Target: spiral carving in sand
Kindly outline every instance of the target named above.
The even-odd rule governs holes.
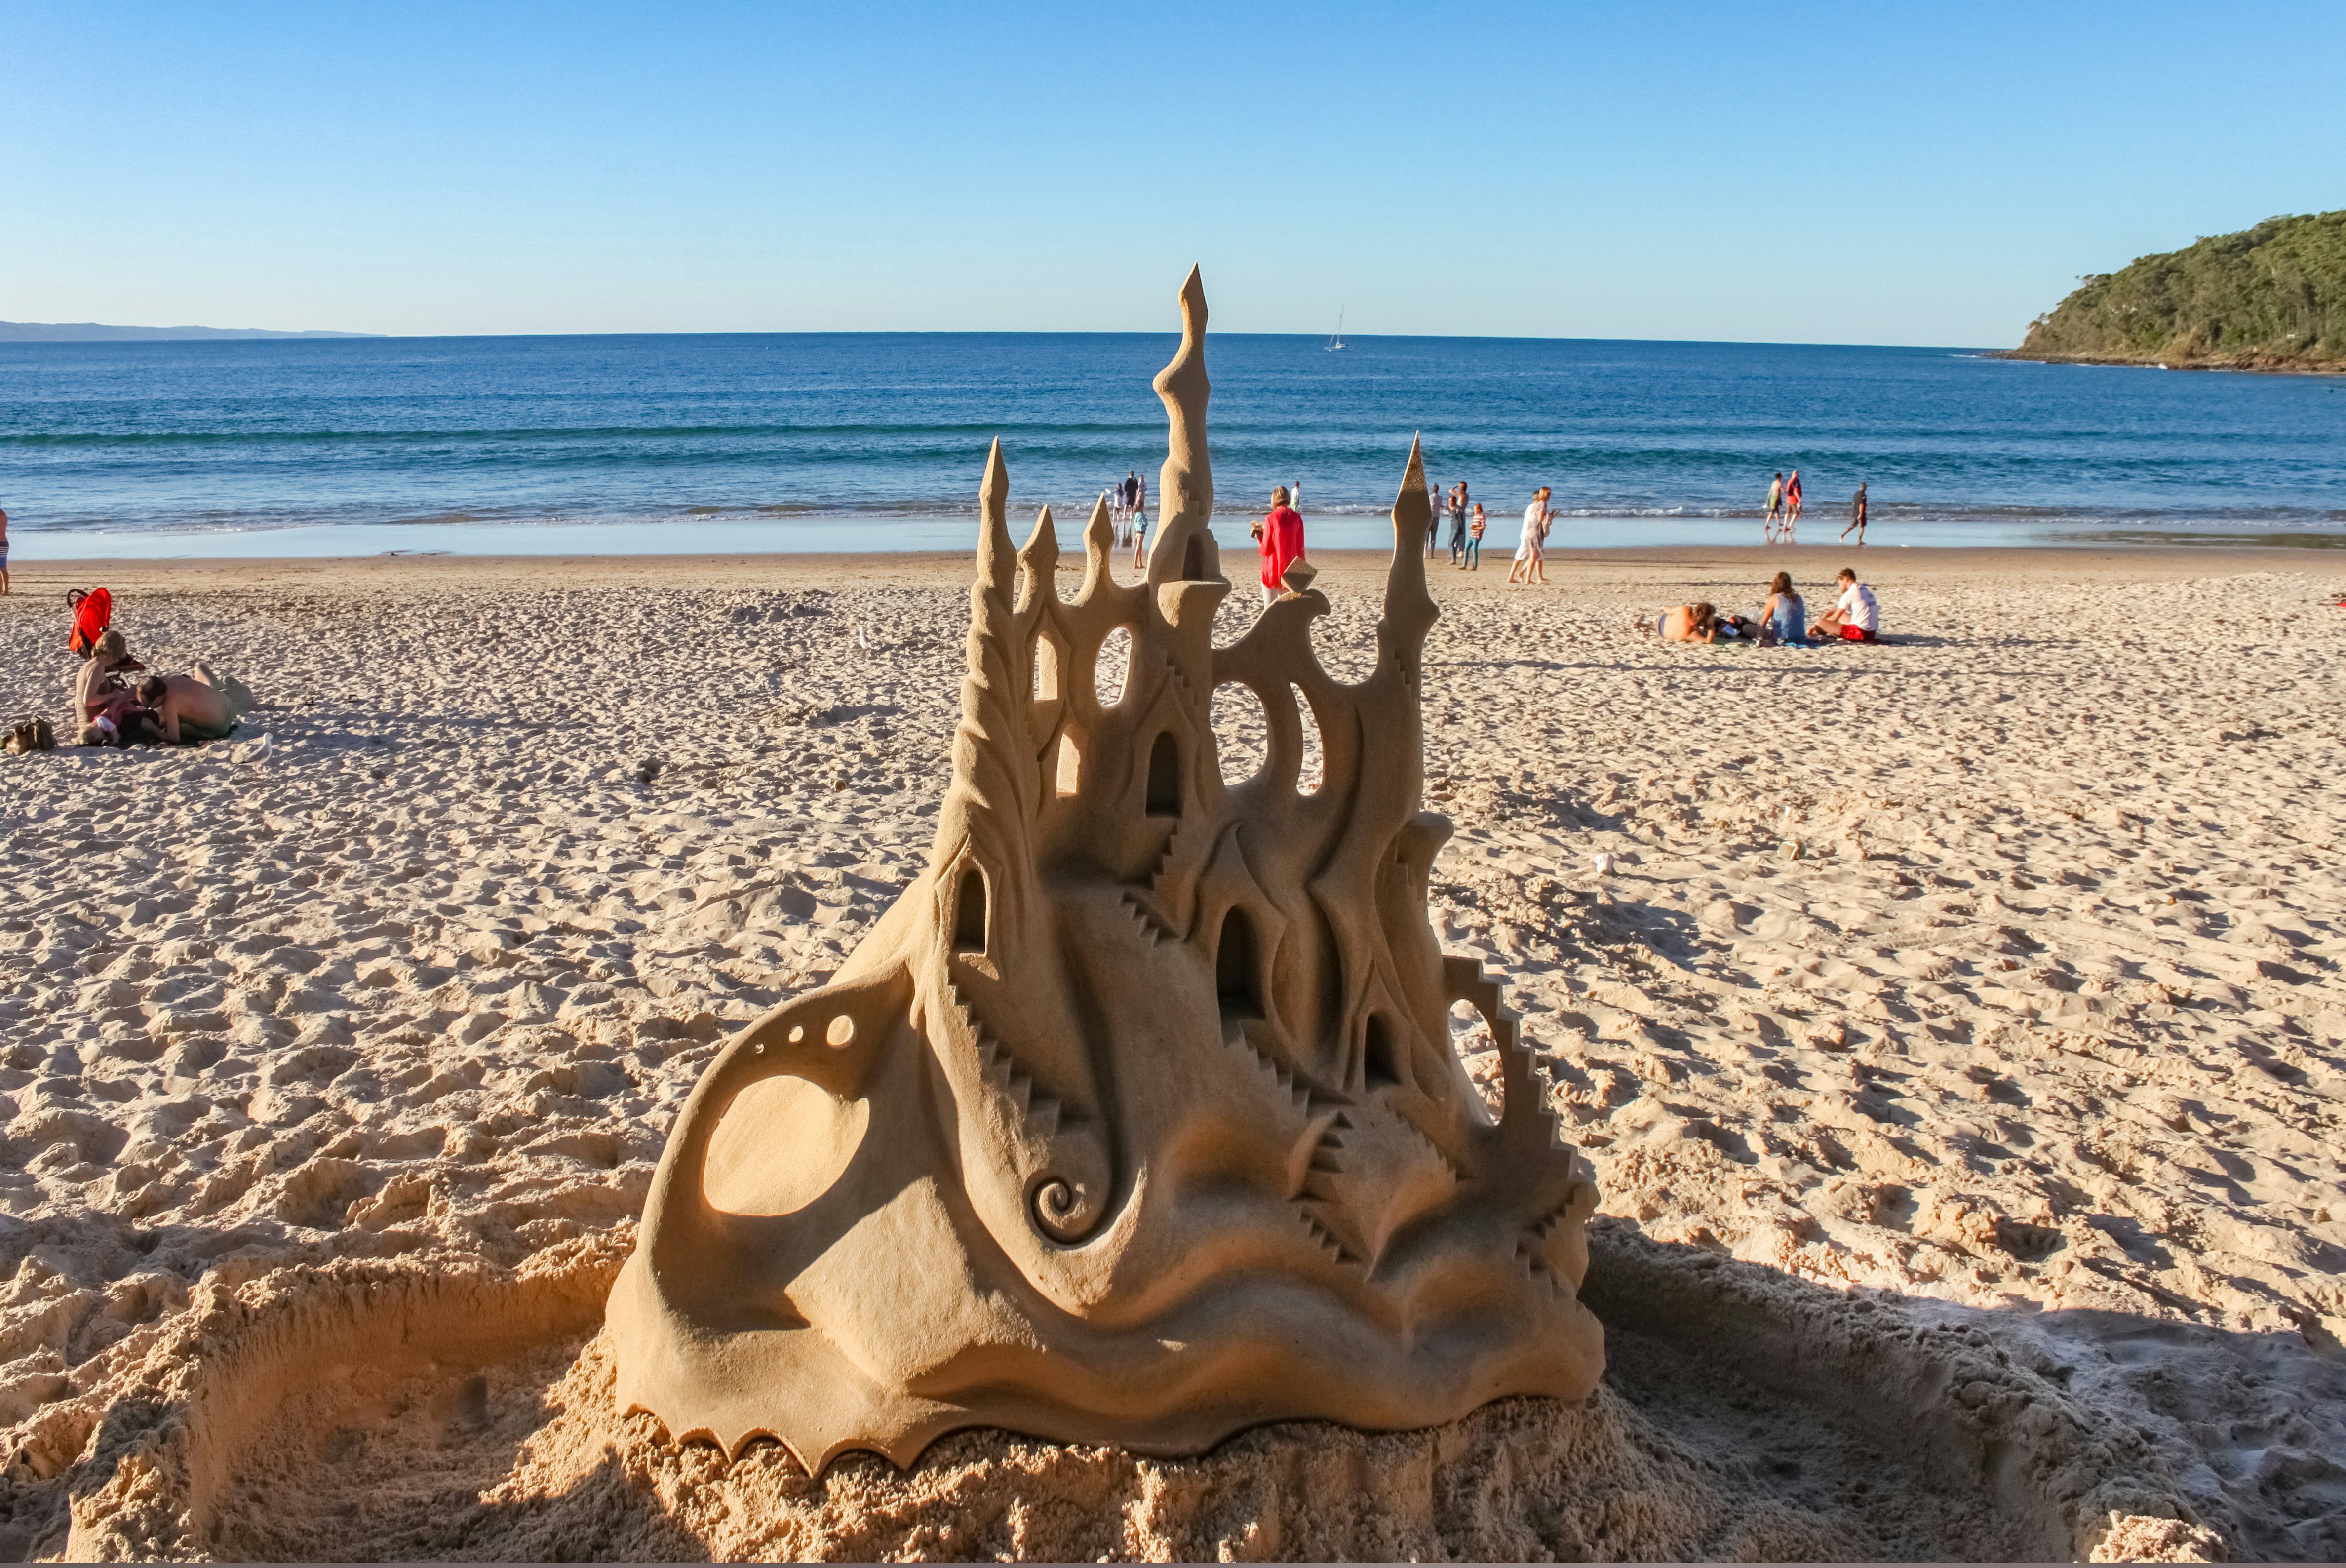
[[[1441,951],[1427,915],[1428,871],[1452,824],[1423,809],[1421,649],[1437,614],[1423,575],[1428,501],[1414,446],[1401,484],[1374,670],[1356,685],[1333,680],[1312,652],[1311,623],[1330,608],[1303,567],[1240,640],[1215,648],[1211,620],[1229,588],[1210,532],[1203,290],[1194,270],[1182,290],[1183,344],[1155,384],[1170,417],[1162,524],[1142,583],[1114,581],[1106,508],[1090,517],[1080,589],[1062,601],[1050,512],[1014,552],[1000,444],[989,455],[954,769],[929,863],[828,985],[779,1007],[728,1044],[700,1080],[675,1125],[607,1312],[621,1403],[731,1450],[770,1434],[812,1469],[857,1447],[907,1463],[941,1432],[978,1424],[1154,1453],[1195,1452],[1250,1424],[1311,1417],[1382,1430],[1442,1423],[1504,1394],[1586,1397],[1603,1370],[1602,1329],[1578,1299],[1595,1190],[1586,1162],[1564,1141],[1495,982]],[[1216,694],[1235,687],[1262,704],[1269,754],[1253,777],[1228,784],[1210,716]],[[1449,1011],[1463,1001],[1483,1014],[1502,1056],[1504,1110],[1489,1112],[1450,1047]],[[1305,770],[1306,720],[1319,736],[1320,777]]]

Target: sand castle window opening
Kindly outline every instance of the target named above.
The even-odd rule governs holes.
[[[1373,1013],[1367,1017],[1364,1032],[1362,1076],[1365,1086],[1371,1091],[1401,1084],[1398,1053],[1392,1026],[1383,1014]]]
[[[1145,814],[1154,817],[1179,818],[1181,812],[1180,789],[1180,755],[1178,742],[1169,731],[1159,733],[1151,749],[1147,785]]]
[[[954,951],[958,953],[983,954],[986,950],[988,921],[988,891],[983,868],[973,865],[964,871],[959,885],[954,926]]]
[[[1217,997],[1225,1027],[1239,1020],[1263,1018],[1260,954],[1252,921],[1242,909],[1231,908],[1225,916],[1216,948],[1215,967]]]

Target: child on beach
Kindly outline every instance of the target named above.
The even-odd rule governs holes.
[[[1472,519],[1469,524],[1464,570],[1479,570],[1479,555],[1486,525],[1484,511],[1482,503],[1475,503],[1473,507]]]

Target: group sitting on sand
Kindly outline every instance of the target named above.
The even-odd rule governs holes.
[[[1665,641],[1711,643],[1725,640],[1749,640],[1763,647],[1838,640],[1870,643],[1878,640],[1880,616],[1878,602],[1870,585],[1860,582],[1851,569],[1843,568],[1839,575],[1840,594],[1834,608],[1812,625],[1807,623],[1805,604],[1786,572],[1777,572],[1770,582],[1767,599],[1755,617],[1720,614],[1708,603],[1685,604],[1660,612],[1653,627]]]
[[[200,661],[190,666],[188,675],[148,675],[134,687],[127,677],[147,667],[129,654],[122,633],[111,628],[101,636],[75,680],[74,702],[78,742],[86,746],[127,746],[137,743],[192,744],[226,738],[254,704],[251,693],[241,682],[216,672]]]

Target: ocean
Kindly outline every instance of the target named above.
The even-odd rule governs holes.
[[[388,550],[531,554],[967,548],[987,443],[1004,441],[1017,523],[1047,501],[1071,540],[1100,490],[1137,469],[1154,489],[1165,421],[1148,382],[1178,341],[1168,334],[774,334],[41,343],[0,345],[0,489],[20,558],[373,554]],[[1435,481],[1466,480],[1508,547],[1531,489],[1551,484],[1562,519],[1552,545],[1756,543],[1769,476],[1799,468],[1808,494],[1804,540],[1831,540],[1860,481],[1869,483],[1878,544],[2002,544],[2180,538],[2346,544],[2346,380],[2009,363],[1961,349],[1362,336],[1334,353],[1316,336],[1210,335],[1210,428],[1220,535],[1238,540],[1275,484],[1300,482],[1312,540],[1326,546],[1381,544],[1413,434],[1422,434]]]

